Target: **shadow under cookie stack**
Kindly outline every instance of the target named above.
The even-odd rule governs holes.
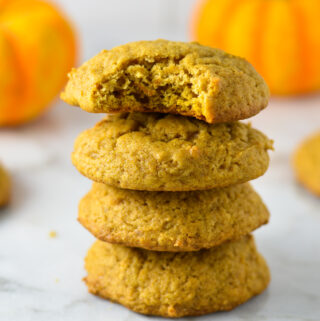
[[[272,142],[260,132],[238,121],[254,115],[267,106],[269,93],[267,85],[248,62],[219,50],[197,44],[158,40],[131,43],[102,52],[71,72],[62,99],[89,112],[113,113],[77,138],[72,156],[73,163],[82,174],[94,181],[91,191],[81,201],[79,207],[79,220],[98,240],[89,251],[84,263],[88,274],[85,280],[90,292],[123,305],[139,313],[172,317],[196,315],[231,309],[260,293],[267,287],[270,277],[268,268],[263,258],[257,252],[251,231],[268,222],[269,214],[261,199],[247,182],[264,174],[269,164],[268,149],[272,149]]]

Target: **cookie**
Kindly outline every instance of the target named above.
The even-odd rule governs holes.
[[[223,188],[204,191],[184,192],[152,192],[136,191],[120,189],[99,183],[94,183],[90,192],[80,201],[78,218],[82,225],[86,228],[96,237],[104,241],[159,251],[194,251],[203,248],[210,248],[218,245],[228,240],[240,238],[262,225],[268,223],[269,213],[261,199],[248,183]]]
[[[109,116],[94,127],[82,133],[76,140],[72,157],[73,163],[80,172],[91,180],[126,189],[153,191],[185,191],[210,189],[245,182],[263,175],[267,168],[269,163],[268,149],[272,148],[272,143],[265,135],[245,124],[237,122],[218,124],[210,124],[191,118],[176,115],[152,113],[129,113]]]
[[[268,268],[263,258],[257,253],[253,238],[249,235],[240,240],[225,243],[212,249],[195,252],[174,253],[170,252],[158,252],[109,244],[98,240],[89,251],[85,261],[85,267],[88,273],[85,281],[91,293],[121,304],[137,312],[150,315],[158,315],[168,317],[179,317],[193,315],[200,315],[217,311],[230,310],[260,293],[267,287],[270,277]]]
[[[197,43],[188,43],[163,40],[134,42],[114,48],[108,51],[104,50],[77,69],[73,69],[69,75],[69,81],[61,98],[69,104],[78,106],[89,112],[104,112],[108,113],[119,112],[154,112],[169,113],[192,116],[210,123],[226,122],[248,118],[256,114],[267,106],[269,95],[268,87],[262,78],[245,59],[228,54],[221,50],[203,46]]]
[[[9,202],[10,192],[10,179],[8,174],[1,164],[0,165],[0,207],[5,205]]]
[[[320,197],[320,130],[318,132],[307,138],[297,149],[294,155],[293,164],[296,176],[300,183],[304,185],[308,189],[316,195]]]

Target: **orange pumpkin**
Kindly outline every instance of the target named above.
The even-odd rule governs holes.
[[[50,4],[36,0],[0,0],[0,126],[21,124],[33,119],[43,111],[61,89],[66,80],[66,74],[74,64],[76,47],[74,34],[69,24],[59,11]]]
[[[263,76],[268,84],[272,93],[278,95],[301,94],[320,90],[320,1],[315,0],[203,0],[198,2],[191,25],[192,38],[205,45],[218,47],[232,53],[247,58]]]

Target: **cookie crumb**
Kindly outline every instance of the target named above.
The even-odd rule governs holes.
[[[199,157],[199,153],[200,153],[198,148],[197,146],[193,146],[189,149],[190,155],[194,158],[195,158]]]
[[[53,231],[53,230],[49,232],[49,237],[51,238],[55,238],[57,235],[56,231]]]

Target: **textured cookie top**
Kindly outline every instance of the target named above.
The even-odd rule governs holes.
[[[265,135],[245,124],[238,122],[225,123],[213,125],[191,118],[175,115],[152,113],[129,113],[109,116],[94,127],[80,134],[75,143],[72,160],[77,169],[90,179],[117,187],[138,190],[161,191],[182,191],[208,189],[249,181],[261,175],[266,171],[269,161],[267,150],[272,148],[272,143]]]
[[[9,200],[10,192],[10,179],[8,174],[1,164],[0,165],[0,206],[3,206],[7,204]]]
[[[256,114],[267,106],[269,95],[268,87],[262,78],[246,60],[226,53],[221,50],[203,46],[197,43],[188,43],[163,40],[143,41],[130,43],[108,50],[104,50],[78,68],[71,71],[69,75],[69,81],[61,98],[70,104],[78,106],[89,112],[154,112],[171,113],[192,116],[210,123],[225,122],[248,118]]]
[[[91,190],[81,201],[79,205],[79,221],[95,236],[104,241],[122,244],[133,247],[140,247],[152,250],[165,251],[192,251],[216,246],[230,239],[236,239],[249,233],[268,221],[269,213],[261,199],[248,183],[223,188],[204,191],[184,192],[146,192],[121,189],[98,183],[94,183]]]
[[[306,139],[297,149],[294,155],[293,163],[296,174],[298,180],[312,192],[320,197],[320,131],[319,131]]]
[[[262,257],[257,253],[252,236],[247,236],[238,241],[228,242],[212,249],[195,252],[174,253],[164,252],[157,252],[109,244],[105,242],[97,241],[89,251],[85,261],[85,265],[88,275],[85,280],[91,292],[120,303],[140,313],[175,317],[191,315],[199,315],[216,311],[229,310],[246,301],[253,296],[263,291],[266,287],[270,278],[268,268]]]

